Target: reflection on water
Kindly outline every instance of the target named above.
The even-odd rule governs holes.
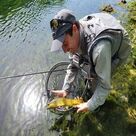
[[[53,64],[61,60],[67,60],[67,56],[62,53],[57,55],[49,52],[51,42],[49,24],[50,19],[54,16],[56,12],[63,8],[68,8],[74,11],[78,18],[87,14],[91,13],[95,11],[98,12],[101,5],[107,2],[113,3],[115,0],[103,0],[99,1],[93,0],[86,0],[82,1],[76,0],[34,0],[1,0],[0,3],[0,59],[0,76],[6,76],[37,72],[41,71],[45,71],[49,69]],[[30,76],[12,79],[0,80],[0,136],[50,136],[59,135],[48,130],[48,122],[46,106],[46,97],[42,95],[45,90],[45,82],[46,74],[40,75]]]

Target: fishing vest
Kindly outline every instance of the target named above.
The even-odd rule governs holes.
[[[83,18],[79,20],[80,24],[83,26],[84,36],[86,44],[84,45],[87,45],[83,48],[87,54],[88,57],[85,56],[77,53],[78,54],[73,55],[73,59],[72,60],[74,64],[78,67],[82,69],[84,69],[84,73],[86,73],[86,77],[88,77],[96,75],[95,72],[95,68],[94,70],[95,64],[94,66],[92,55],[94,47],[98,45],[96,44],[101,40],[105,40],[103,39],[110,41],[111,45],[111,52],[112,56],[111,57],[112,61],[113,61],[119,58],[120,60],[122,59],[126,59],[130,53],[131,48],[129,42],[128,35],[126,31],[121,25],[118,20],[113,17],[112,15],[105,13],[98,13],[94,14],[88,15]],[[127,40],[127,42],[123,43],[124,40]]]

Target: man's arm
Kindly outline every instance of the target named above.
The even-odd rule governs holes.
[[[69,56],[70,62],[72,62],[68,65],[67,70],[67,72],[65,77],[64,82],[62,89],[63,90],[67,91],[68,93],[70,90],[72,85],[76,78],[78,72],[78,68],[73,64],[73,58],[74,60],[73,56]]]
[[[98,76],[98,84],[95,91],[93,95],[87,102],[87,106],[89,110],[93,111],[99,106],[103,104],[104,104],[105,101],[109,93],[110,88],[111,84],[111,44],[110,42],[106,40],[103,40],[99,42],[96,46],[93,51],[93,61],[95,65],[95,69],[96,73]]]
[[[73,56],[69,56],[70,62],[72,62],[68,65],[67,70],[67,72],[65,77],[63,85],[62,90],[51,90],[52,93],[56,96],[62,97],[66,97],[71,90],[71,87],[75,80],[78,72],[78,68],[73,64],[73,61],[74,57]]]

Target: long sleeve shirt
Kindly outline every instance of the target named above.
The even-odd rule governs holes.
[[[123,30],[123,32],[124,36],[126,32],[123,28],[116,20],[116,19],[107,14],[101,13],[100,14],[96,14],[96,20],[95,18],[95,14],[93,14],[92,18],[89,23],[87,19],[91,17],[91,15],[87,16],[81,21],[82,26],[80,28],[80,43],[79,47],[80,47],[77,53],[88,57],[92,57],[92,60],[94,65],[94,69],[97,76],[97,84],[93,94],[91,98],[87,101],[87,105],[90,110],[93,111],[99,106],[103,104],[104,104],[105,101],[110,91],[111,83],[111,75],[112,71],[114,71],[119,64],[126,60],[130,51],[129,41],[127,35],[122,39],[123,48],[119,51],[120,55],[120,59],[119,57],[117,57],[113,60],[112,61],[112,57],[118,50],[120,48],[121,38],[118,34],[118,33],[111,35],[112,40],[113,38],[113,43],[108,40],[104,39],[98,40],[91,54],[93,56],[89,56],[88,52],[87,54],[83,53],[83,47],[88,46],[86,47],[91,47],[92,41],[96,38],[92,36],[95,36],[101,32],[101,27],[102,29],[103,30],[109,28],[111,28]],[[77,69],[73,68],[75,69],[71,69],[67,70],[67,73],[64,81],[63,90],[69,91],[71,87],[73,82],[75,82],[76,77],[78,74],[78,67]],[[68,68],[74,67],[71,63]],[[113,22],[111,23],[111,25],[109,21]],[[121,51],[122,50],[123,53],[121,53],[120,54]],[[101,36],[102,35],[98,36],[101,37]],[[107,22],[107,27],[106,25]]]

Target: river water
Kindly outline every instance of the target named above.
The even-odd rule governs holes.
[[[64,60],[67,60],[67,56],[62,53],[56,54],[50,52],[51,38],[51,32],[49,26],[49,22],[56,12],[63,8],[67,8],[73,10],[78,19],[86,15],[94,12],[98,12],[102,5],[107,4],[112,4],[115,8],[118,1],[112,0],[53,0],[1,0],[0,3],[0,68],[0,77],[24,74],[48,70],[54,63]],[[32,76],[14,78],[10,79],[0,80],[0,136],[52,136],[56,134],[48,130],[46,109],[45,107],[46,97],[42,95],[45,90],[45,82],[46,74],[40,74],[38,75],[30,75]]]

